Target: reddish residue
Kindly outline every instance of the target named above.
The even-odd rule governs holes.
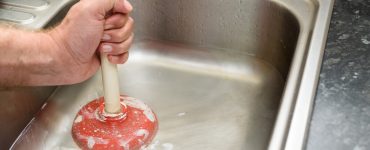
[[[137,99],[121,96],[121,102],[127,101],[126,118],[117,120],[111,119],[102,120],[99,116],[103,107],[104,103],[103,97],[93,101],[84,106],[78,113],[72,127],[72,135],[78,146],[83,149],[105,150],[109,149],[116,150],[137,150],[149,144],[152,140],[157,132],[158,126],[157,118],[151,109],[146,105]],[[155,119],[148,117],[148,112],[152,114],[155,118]],[[140,108],[129,104],[141,104]]]

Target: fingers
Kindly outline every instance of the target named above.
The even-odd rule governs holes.
[[[133,33],[128,39],[120,43],[112,43],[104,42],[100,44],[99,49],[101,52],[109,54],[108,55],[108,59],[109,59],[111,63],[120,64],[124,63],[127,61],[128,57],[128,51],[132,44],[134,37]]]
[[[121,64],[125,63],[128,59],[129,55],[129,52],[125,52],[127,53],[124,53],[120,55],[108,55],[108,58],[111,63],[117,64]]]
[[[104,30],[100,45],[99,46],[99,51],[108,54],[108,58],[111,63],[117,64],[121,64],[126,62],[128,58],[128,51],[133,41],[134,36],[133,33],[133,28],[134,22],[132,18],[127,14],[132,11],[132,7],[130,3],[126,0],[117,0],[113,8],[113,15],[108,17],[105,22],[104,26]]]
[[[127,40],[132,33],[133,32],[134,22],[132,18],[130,17],[129,16],[123,27],[118,27],[120,28],[116,29],[105,30],[103,34],[102,41],[107,42],[121,42]],[[117,22],[116,25],[120,25],[123,23],[121,22]],[[110,27],[113,28],[113,25]],[[118,16],[117,18],[119,18]]]
[[[113,29],[117,29],[123,27],[126,23],[130,17],[129,16],[125,14],[121,14],[117,13],[118,14],[115,14],[107,18],[105,22],[104,29],[105,30]],[[131,19],[132,21],[132,18]]]
[[[123,53],[128,52],[129,48],[130,48],[133,41],[133,39],[134,35],[132,33],[128,38],[128,39],[124,41],[119,43],[115,43],[103,42],[101,43],[99,48],[101,52],[113,55],[119,55]]]
[[[133,9],[132,5],[126,0],[115,0],[115,3],[113,9],[113,13],[118,13],[129,14]]]
[[[82,12],[87,12],[88,15],[94,14],[94,17],[96,14],[96,17],[100,20],[104,19],[107,15],[116,14],[116,13],[127,14],[131,13],[133,9],[132,5],[126,0],[80,0],[80,2],[76,3],[78,4],[72,7],[73,8],[74,8],[77,6],[81,8],[77,9],[77,7],[76,9],[80,11],[83,10]]]

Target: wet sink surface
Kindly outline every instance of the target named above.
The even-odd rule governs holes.
[[[127,64],[119,66],[121,93],[141,99],[154,109],[158,116],[159,122],[159,132],[150,147],[160,149],[171,147],[178,149],[243,149],[247,147],[253,149],[266,149],[277,112],[281,94],[284,84],[282,77],[272,66],[261,60],[251,57],[238,58],[234,55],[226,56],[218,53],[225,50],[196,48],[165,42],[151,41],[137,42],[133,47],[130,59]],[[53,148],[77,148],[70,134],[70,129],[74,116],[82,105],[102,94],[101,76],[99,74],[82,85],[75,85],[58,89],[46,105],[39,120],[34,121],[29,127],[28,133],[17,142],[39,143],[44,146]],[[34,133],[39,137],[45,137],[40,141],[27,141]],[[44,128],[49,128],[52,132],[46,132]],[[236,64],[237,60],[245,64]],[[185,61],[193,58],[191,62]],[[233,67],[224,67],[229,65]]]
[[[122,92],[138,97],[146,101],[157,113],[159,120],[159,132],[156,138],[160,143],[171,143],[177,149],[243,149],[247,147],[253,149],[265,149],[268,141],[277,111],[281,91],[276,89],[283,89],[283,81],[280,74],[271,66],[260,60],[250,57],[243,58],[245,64],[232,64],[230,60],[237,61],[237,57],[221,55],[216,53],[217,49],[209,50],[196,49],[177,45],[170,45],[151,41],[138,44],[133,50],[135,51],[129,64],[120,67],[121,84],[123,88]],[[146,54],[135,57],[135,53]],[[186,62],[190,59],[199,59],[191,62]],[[236,68],[225,67],[229,64]]]
[[[290,123],[284,117],[289,117],[292,107],[287,108],[288,113],[279,113],[279,108],[293,105],[293,98],[302,70],[311,34],[313,17],[316,12],[316,4],[309,2],[297,2],[293,0],[272,1],[248,0],[231,1],[226,3],[221,0],[192,0],[188,1],[158,0],[132,1],[136,10],[133,14],[136,24],[136,40],[130,52],[130,57],[127,63],[119,66],[121,93],[143,100],[157,113],[159,121],[159,132],[148,149],[188,149],[201,150],[230,149],[236,150],[253,149],[267,149],[275,128],[277,132],[285,132],[286,127],[276,128],[278,113],[284,126]],[[14,149],[73,149],[77,148],[71,136],[71,126],[76,113],[84,105],[103,94],[100,71],[94,77],[83,83],[79,84],[59,87],[24,131],[13,146]],[[280,141],[284,139],[275,133]]]

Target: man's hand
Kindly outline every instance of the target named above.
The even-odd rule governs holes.
[[[82,0],[71,8],[67,15],[60,25],[49,32],[50,35],[56,45],[55,55],[60,59],[61,65],[56,67],[62,68],[61,72],[71,80],[66,79],[65,81],[72,83],[79,82],[88,78],[94,74],[100,66],[100,62],[98,56],[100,52],[107,53],[111,63],[121,64],[127,61],[128,57],[128,50],[133,40],[133,19],[128,15],[132,10],[131,4],[126,0]]]
[[[98,70],[100,63],[98,56],[101,52],[108,54],[108,58],[110,62],[118,64],[123,63],[128,59],[128,51],[133,39],[133,21],[129,14],[132,10],[131,4],[125,0],[79,0],[70,10],[65,18],[60,25],[46,32],[33,32],[21,30],[3,26],[0,27],[0,87],[5,86],[26,85],[31,86],[73,84],[81,82],[89,78]]]

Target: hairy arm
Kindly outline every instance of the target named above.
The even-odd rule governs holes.
[[[60,82],[55,80],[64,80],[60,78],[57,78],[59,70],[56,69],[59,64],[57,58],[53,52],[57,49],[54,43],[50,36],[45,32],[38,32],[28,31],[17,29],[10,27],[0,27],[0,86],[32,85],[45,85]]]

